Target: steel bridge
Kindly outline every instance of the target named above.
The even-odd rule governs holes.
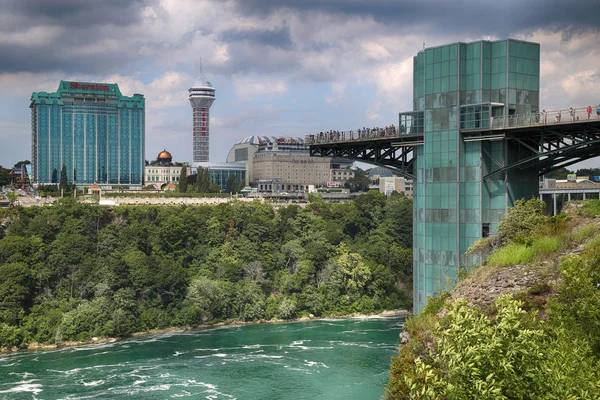
[[[493,159],[489,153],[495,167],[492,171],[482,177],[484,181],[493,176],[511,171],[530,170],[537,170],[540,176],[553,170],[571,165],[600,155],[600,117],[594,108],[592,115],[588,115],[587,108],[558,110],[524,115],[513,115],[460,123],[460,132],[464,142],[481,141],[504,141],[508,147],[512,144],[530,150],[510,161]],[[424,135],[422,126],[408,123],[396,127],[392,125],[385,128],[364,129],[352,131],[330,131],[306,136],[305,143],[310,146],[310,155],[315,156],[342,157],[391,169],[396,173],[410,179],[415,179],[413,167],[413,151],[415,146],[424,145]]]

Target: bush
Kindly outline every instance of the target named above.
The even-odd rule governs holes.
[[[547,220],[543,213],[546,206],[544,202],[537,198],[533,198],[527,201],[523,199],[517,200],[504,219],[498,224],[498,232],[501,243],[506,243],[510,242],[518,236],[525,237],[529,236],[540,226]]]
[[[8,325],[4,323],[0,323],[0,347],[12,348],[13,347],[21,347],[23,344],[25,336],[23,329],[13,326]]]
[[[455,302],[435,333],[436,342],[429,352],[431,358],[414,358],[410,372],[404,375],[404,382],[390,382],[389,388],[394,388],[396,393],[405,393],[393,398],[430,399],[524,399],[534,398],[555,399],[598,398],[600,391],[598,376],[593,360],[589,359],[590,349],[585,342],[571,337],[561,328],[547,327],[522,309],[522,303],[511,299],[507,294],[496,300],[497,316],[491,318],[477,310],[468,307],[465,301],[459,300]]]

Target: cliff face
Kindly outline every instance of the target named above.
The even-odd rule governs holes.
[[[483,264],[469,273],[456,286],[453,291],[431,299],[422,314],[409,319],[400,337],[401,343],[398,356],[392,359],[387,399],[538,398],[600,398],[600,209],[600,200],[570,205],[562,215],[550,218],[542,216],[542,205],[532,200],[518,204],[509,213],[497,236],[477,243],[470,253],[482,256]]]

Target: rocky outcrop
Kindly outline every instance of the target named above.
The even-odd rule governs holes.
[[[410,315],[410,313],[406,310],[400,309],[396,309],[398,310],[386,310],[379,314],[380,317],[392,318],[395,317],[406,317]]]

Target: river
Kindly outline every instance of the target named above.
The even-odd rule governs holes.
[[[143,336],[112,343],[66,348],[50,351],[31,351],[0,355],[0,399],[161,399],[176,398],[223,399],[381,399],[387,382],[390,357],[395,355],[403,319],[330,319],[301,322],[231,326],[183,332]]]

